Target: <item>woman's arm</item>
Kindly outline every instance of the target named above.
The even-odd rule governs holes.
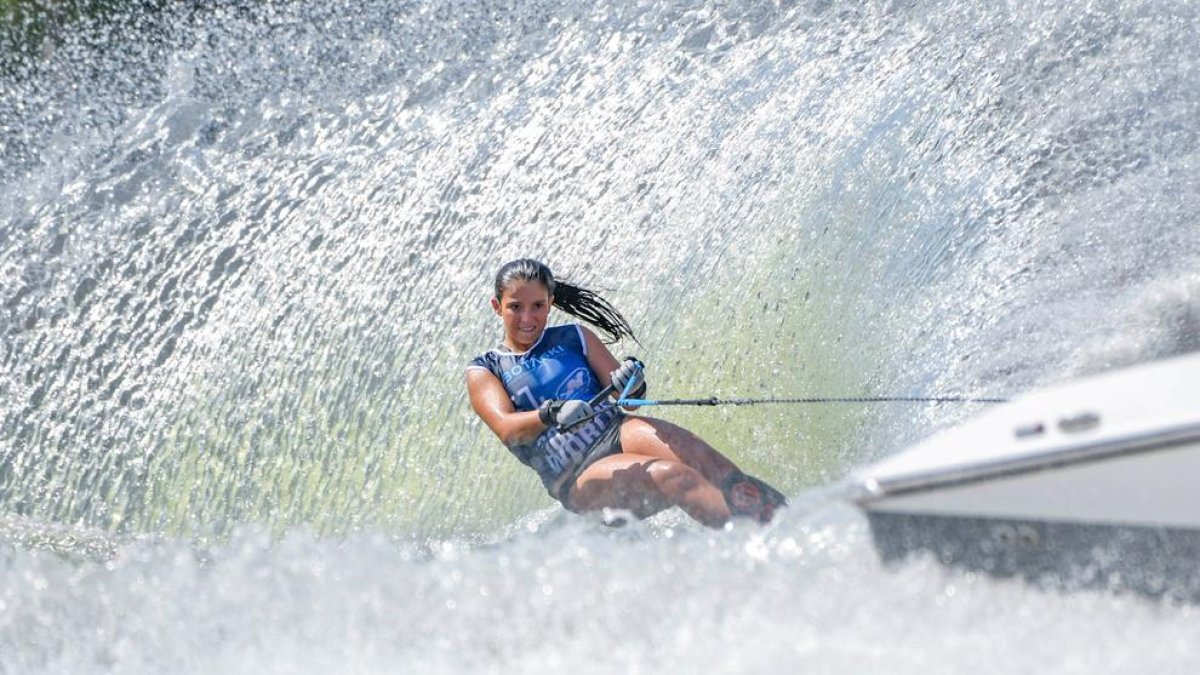
[[[472,368],[467,371],[466,378],[471,405],[479,416],[505,445],[512,445],[532,441],[548,427],[540,421],[538,410],[517,412],[504,388],[494,374],[482,369]]]
[[[590,329],[584,326],[580,326],[583,334],[587,349],[586,357],[590,368],[603,388],[611,385],[611,373],[621,365],[606,346]]]
[[[587,358],[590,368],[600,382],[603,388],[611,385],[611,373],[621,366],[608,348],[590,329],[581,326],[587,346]],[[621,392],[614,390],[612,397],[619,400]],[[624,408],[628,410],[635,410],[635,408]]]

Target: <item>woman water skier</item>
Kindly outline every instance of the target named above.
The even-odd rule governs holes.
[[[628,510],[641,519],[675,505],[706,526],[721,527],[734,516],[747,516],[768,523],[776,508],[787,503],[782,494],[758,479],[741,472],[736,465],[693,433],[663,420],[624,413],[609,397],[593,407],[589,402],[610,384],[615,387],[614,398],[629,385],[632,397],[644,396],[646,385],[640,362],[628,357],[620,364],[594,332],[578,324],[545,326],[552,306],[594,325],[614,340],[634,335],[627,321],[605,300],[589,290],[555,279],[549,268],[537,260],[521,259],[504,264],[496,274],[491,308],[501,317],[505,336],[501,344],[470,362],[466,377],[471,404],[480,417],[518,459],[537,472],[549,494],[569,510],[579,513],[611,508]]]

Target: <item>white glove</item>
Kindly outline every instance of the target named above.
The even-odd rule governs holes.
[[[628,385],[631,398],[645,394],[646,385],[643,364],[634,357],[626,357],[621,366],[610,374],[610,381],[619,394],[624,393]]]
[[[538,410],[540,420],[547,426],[556,425],[560,427],[569,427],[581,421],[594,416],[594,411],[591,405],[585,400],[551,400],[544,401]]]

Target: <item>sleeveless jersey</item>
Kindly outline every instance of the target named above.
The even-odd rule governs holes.
[[[587,361],[587,348],[582,329],[576,323],[546,328],[537,342],[526,352],[516,353],[499,346],[472,360],[467,369],[483,368],[500,379],[517,411],[535,411],[545,400],[592,399],[602,388],[592,373]],[[554,496],[552,486],[567,471],[577,466],[608,427],[616,422],[621,414],[609,398],[595,408],[596,416],[570,432],[563,432],[552,426],[531,442],[511,445],[507,448],[522,462],[536,471],[547,489]]]

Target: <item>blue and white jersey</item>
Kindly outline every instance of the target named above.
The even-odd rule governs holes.
[[[481,368],[490,372],[500,380],[518,412],[536,410],[544,400],[591,399],[603,389],[592,373],[587,361],[587,348],[582,329],[577,323],[546,328],[537,342],[527,352],[515,353],[501,345],[472,360],[467,369]],[[551,426],[532,442],[507,446],[518,459],[535,470],[548,491],[561,476],[580,462],[606,429],[620,417],[621,413],[609,399],[595,407],[596,417],[570,432],[562,432]]]

